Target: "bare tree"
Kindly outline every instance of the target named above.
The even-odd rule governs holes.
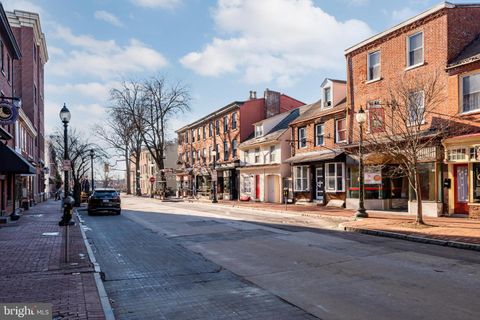
[[[82,137],[80,133],[74,129],[70,129],[68,133],[68,152],[71,163],[71,175],[73,182],[73,196],[75,200],[75,206],[80,206],[81,198],[81,179],[88,174],[90,167],[90,156],[89,151],[94,148],[99,149],[96,145],[91,143]],[[63,155],[64,151],[63,130],[57,130],[57,133],[51,136],[52,147],[56,155]],[[100,152],[96,155],[99,157],[106,157],[105,152]],[[57,157],[56,161],[57,165],[62,160]]]
[[[385,101],[369,107],[370,125],[369,131],[365,135],[365,147],[367,151],[377,153],[383,156],[384,161],[381,165],[394,162],[395,166],[390,166],[390,175],[397,177],[406,177],[411,188],[416,194],[416,223],[423,224],[422,197],[422,183],[420,173],[420,164],[432,146],[439,146],[442,138],[446,137],[454,128],[452,120],[441,108],[441,104],[444,100],[444,86],[437,72],[422,76],[410,77],[404,76],[394,83],[389,84]]]

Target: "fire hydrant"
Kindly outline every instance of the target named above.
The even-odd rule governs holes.
[[[60,226],[64,226],[74,224],[71,222],[72,216],[73,206],[75,201],[73,197],[72,196],[68,196],[63,199],[63,215],[61,220],[59,223]]]

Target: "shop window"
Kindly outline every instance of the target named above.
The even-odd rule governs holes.
[[[467,149],[465,148],[456,148],[452,149],[449,149],[447,153],[448,160],[450,161],[467,160],[468,155],[467,154]]]
[[[418,171],[420,178],[420,183],[422,200],[427,201],[435,201],[435,163],[420,163],[418,166]],[[416,195],[414,190],[412,188],[412,200],[416,200]]]
[[[294,166],[294,171],[295,191],[308,191],[309,189],[309,170],[308,166],[296,166],[295,168]]]
[[[326,184],[325,188],[326,192],[344,192],[344,184],[345,180],[344,173],[344,163],[326,163],[326,170],[325,174]]]
[[[478,163],[474,163],[473,166],[473,189],[472,187],[473,193],[473,202],[478,203],[480,202],[480,164]]]
[[[463,95],[462,112],[467,112],[476,110],[480,109],[480,73],[472,75],[463,77],[462,82],[463,91]]]
[[[252,181],[252,177],[249,175],[244,175],[243,178],[243,183],[242,188],[244,193],[250,194],[251,192]]]

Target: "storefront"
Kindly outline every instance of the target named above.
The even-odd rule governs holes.
[[[379,154],[367,154],[364,159],[365,163],[364,174],[364,205],[367,210],[384,210],[404,212],[415,214],[417,208],[415,191],[410,185],[408,177],[402,172],[398,170],[398,163],[393,159],[388,159],[384,156]],[[441,160],[441,153],[437,147],[429,147],[422,150],[419,155],[420,160],[419,169],[419,173],[421,184],[421,193],[423,214],[427,216],[439,216],[443,214],[443,191],[442,184],[443,170]],[[359,186],[359,178],[358,157],[352,156],[347,156],[347,194],[346,207],[353,209],[358,208]]]
[[[445,147],[445,161],[448,167],[448,175],[445,184],[448,189],[448,213],[458,215],[467,215],[472,218],[480,219],[480,134],[472,134],[470,135],[460,136],[447,139],[443,143]]]
[[[281,175],[280,164],[276,164],[270,165],[266,164],[257,166],[253,165],[239,168],[240,178],[240,200],[247,200],[277,203],[283,203],[284,201],[282,193],[284,180]]]

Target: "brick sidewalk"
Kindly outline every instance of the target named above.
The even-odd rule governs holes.
[[[448,241],[452,241],[469,244],[480,245],[480,220],[475,219],[448,217],[431,218],[425,217],[426,226],[419,226],[415,225],[415,216],[404,213],[393,213],[377,211],[369,211],[369,218],[355,221],[354,216],[355,210],[347,209],[318,206],[300,205],[288,205],[285,211],[285,205],[281,204],[262,203],[219,200],[219,204],[225,206],[270,211],[297,213],[301,215],[324,217],[340,217],[351,221],[344,222],[340,225],[348,230],[356,230],[383,231],[390,232],[412,236]],[[203,203],[211,203],[203,200],[199,201]]]
[[[0,246],[2,250],[0,257],[0,301],[5,303],[24,302],[40,302],[53,304],[53,319],[104,319],[104,315],[94,278],[94,269],[89,260],[86,248],[78,224],[70,228],[70,245],[69,264],[65,263],[63,250],[64,246],[63,237],[64,227],[59,227],[58,222],[60,218],[60,201],[49,200],[34,207],[24,213],[20,220],[0,227]],[[46,233],[55,233],[59,235],[42,235]]]

